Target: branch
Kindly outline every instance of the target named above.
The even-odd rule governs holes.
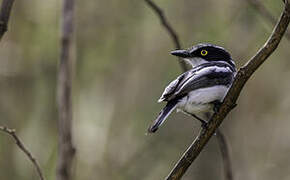
[[[176,49],[181,49],[181,45],[180,44],[179,39],[176,33],[172,27],[169,23],[164,15],[163,11],[153,2],[150,0],[145,0],[145,1],[148,5],[156,14],[159,18],[161,23],[167,31],[169,35],[172,39]],[[187,71],[187,67],[185,61],[183,61],[180,57],[178,61],[181,67],[184,72]]]
[[[219,144],[220,149],[222,153],[222,158],[224,163],[224,167],[225,175],[227,180],[232,180],[233,178],[232,168],[231,166],[229,150],[229,146],[226,140],[226,139],[220,130],[216,130],[219,132],[217,136],[218,137],[217,140]],[[177,33],[175,33],[174,29],[168,24],[166,18],[163,13],[161,9],[155,4],[151,1],[149,0],[145,0],[148,4],[156,13],[159,17],[162,23],[168,31],[172,38],[174,43],[175,44],[177,49],[180,49],[181,46],[179,40]],[[182,69],[185,73],[186,69],[186,64],[184,63],[185,64],[180,63],[181,70]],[[178,62],[184,62],[179,58],[180,61]]]
[[[249,4],[251,4],[258,12],[274,26],[276,23],[276,19],[271,13],[263,4],[260,0],[247,0]],[[288,39],[286,40],[290,40],[290,32],[288,31],[286,31],[284,36]]]
[[[59,66],[58,79],[58,98],[57,96],[58,104],[58,113],[59,117],[58,121],[59,135],[59,155],[57,167],[57,180],[71,180],[71,169],[72,163],[75,153],[75,149],[72,142],[72,103],[71,99],[72,89],[72,52],[73,30],[74,2],[74,0],[63,0],[62,23],[61,46],[60,62]]]
[[[0,131],[1,131],[9,135],[14,139],[16,144],[20,149],[22,151],[23,151],[33,164],[35,167],[38,174],[40,178],[40,180],[44,180],[44,177],[39,165],[36,159],[29,151],[24,145],[21,141],[16,134],[14,129],[10,129],[6,127],[2,126],[0,126]]]
[[[212,135],[214,134],[218,127],[222,122],[229,112],[234,108],[241,91],[248,80],[252,75],[259,67],[273,52],[279,44],[288,26],[290,19],[290,9],[289,0],[285,0],[285,7],[283,12],[280,18],[271,35],[267,41],[259,51],[239,70],[231,87],[224,100],[224,101],[219,110],[213,117],[209,123],[207,129],[202,129],[197,137],[186,151],[170,173],[166,179],[169,180],[176,179],[180,179],[184,175],[188,168],[197,157],[201,151],[207,143]]]
[[[20,139],[18,137],[14,129],[10,129],[6,127],[2,126],[0,126],[0,131],[1,131],[7,134],[13,138],[16,144],[19,148],[20,150],[24,152],[29,159],[33,164],[39,176],[40,180],[44,180],[44,177],[39,165],[36,159],[32,154],[24,145]],[[3,0],[1,5],[0,16],[0,41],[7,30],[8,23],[14,0]]]
[[[1,40],[5,32],[6,32],[8,28],[7,28],[10,15],[10,14],[14,0],[3,0],[1,5],[0,18],[0,40]]]
[[[224,169],[225,179],[228,180],[233,180],[233,171],[231,162],[232,162],[229,150],[230,150],[229,145],[225,136],[220,129],[217,129],[216,132],[216,138],[217,136],[219,146],[221,151],[223,163]]]

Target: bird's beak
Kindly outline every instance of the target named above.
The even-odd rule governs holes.
[[[173,50],[175,51],[171,51],[171,53],[172,55],[184,58],[191,56],[190,55],[187,50]]]

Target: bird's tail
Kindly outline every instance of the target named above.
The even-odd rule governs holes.
[[[153,133],[157,131],[158,129],[163,123],[172,111],[175,109],[178,102],[177,100],[171,100],[173,101],[169,101],[166,106],[162,109],[158,116],[151,126],[148,129],[148,131],[149,133]]]

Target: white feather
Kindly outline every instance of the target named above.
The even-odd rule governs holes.
[[[210,73],[214,71],[215,72],[229,72],[231,71],[230,68],[226,67],[210,66],[205,68],[204,68],[194,73],[196,74],[190,78],[187,82],[194,81],[194,79],[198,79],[200,77]],[[212,93],[216,93],[217,92],[205,92],[205,96],[207,96],[207,93],[210,95],[212,95]],[[179,91],[183,89],[187,84],[188,83],[184,83],[180,89]],[[201,88],[203,89],[198,89],[192,92],[200,91],[204,91],[202,90],[206,89],[208,88]],[[217,87],[219,87],[218,85]],[[210,86],[209,88],[211,88]]]
[[[193,67],[195,67],[199,65],[204,63],[208,63],[209,62],[203,59],[204,58],[195,57],[193,58],[186,58],[184,59],[187,63]]]
[[[208,103],[210,103],[217,100],[222,101],[224,98],[229,88],[225,86],[219,85],[221,86],[216,86],[205,88],[198,89],[191,92],[186,96],[182,98],[178,104],[177,103],[177,108],[188,113],[196,114],[209,112],[213,110],[212,109],[213,105]]]

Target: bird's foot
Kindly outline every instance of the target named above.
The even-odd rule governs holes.
[[[212,104],[214,105],[213,109],[214,113],[217,113],[219,110],[222,104],[223,103],[217,100],[215,101],[213,101]]]
[[[204,121],[201,121],[202,125],[201,123],[201,126],[203,129],[208,129],[208,122]]]
[[[205,129],[207,129],[208,125],[208,122],[202,119],[194,114],[189,114],[201,122],[201,127]]]

